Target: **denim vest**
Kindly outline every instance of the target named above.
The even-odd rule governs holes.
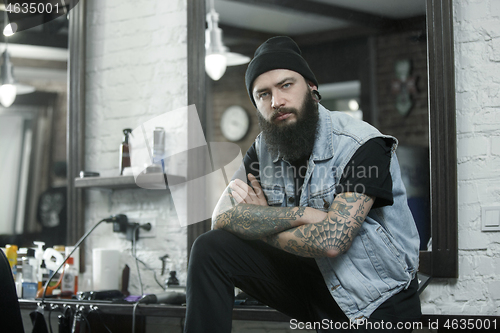
[[[319,105],[319,121],[317,135],[313,150],[308,163],[299,205],[327,211],[335,196],[335,190],[349,161],[359,147],[372,138],[382,137],[392,141],[392,156],[390,166],[394,204],[390,206],[371,209],[347,252],[334,258],[317,258],[316,261],[331,294],[349,319],[355,321],[366,319],[387,299],[407,287],[416,274],[418,268],[419,238],[415,223],[407,203],[406,191],[401,178],[399,165],[395,152],[397,141],[394,137],[383,135],[376,129],[367,123],[353,118],[340,112],[332,112]],[[294,201],[294,169],[288,162],[269,153],[265,142],[259,134],[256,140],[256,149],[260,165],[260,181],[270,206],[298,206]]]

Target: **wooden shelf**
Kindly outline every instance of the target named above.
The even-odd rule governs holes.
[[[92,188],[115,189],[132,189],[136,188],[159,189],[167,189],[162,174],[141,174],[139,177],[140,183],[147,186],[138,186],[133,175],[125,176],[101,177],[96,177],[76,178],[74,183],[76,188]],[[185,182],[185,177],[173,175],[168,175],[168,180],[172,183],[178,184],[184,182]]]

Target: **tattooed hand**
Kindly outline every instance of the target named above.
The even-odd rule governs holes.
[[[238,204],[243,203],[264,206],[268,206],[267,200],[258,181],[255,176],[249,173],[247,178],[250,180],[252,187],[248,186],[247,184],[239,179],[237,179],[230,183],[229,187],[231,196],[235,199]]]

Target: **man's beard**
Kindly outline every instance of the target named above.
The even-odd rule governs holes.
[[[314,100],[310,90],[305,95],[305,99],[300,112],[295,108],[283,108],[276,110],[272,115],[269,121],[264,118],[260,112],[257,112],[260,126],[265,141],[268,147],[268,151],[274,156],[278,155],[288,161],[296,161],[308,157],[312,152],[314,145],[319,117],[318,105]],[[289,124],[275,124],[274,121],[279,112],[284,113],[290,112],[294,114],[296,118],[295,123]]]

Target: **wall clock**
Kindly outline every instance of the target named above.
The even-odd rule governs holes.
[[[250,118],[247,112],[240,106],[234,106],[227,108],[223,113],[221,119],[220,125],[223,136],[228,140],[233,142],[238,141],[244,138],[248,131],[250,127]]]

